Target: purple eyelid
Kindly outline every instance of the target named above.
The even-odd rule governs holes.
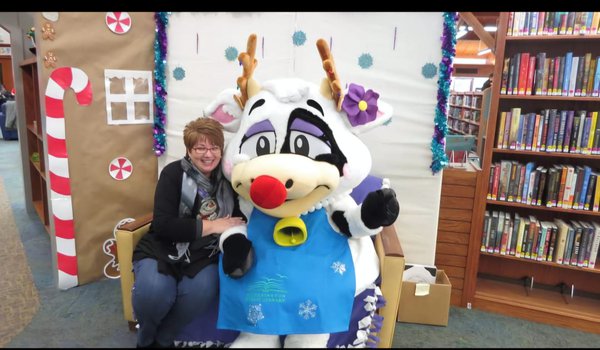
[[[262,121],[257,123],[251,126],[245,134],[244,133],[244,138],[249,138],[254,135],[262,132],[266,132],[269,131],[274,132],[274,128],[270,122],[269,120],[264,120]]]

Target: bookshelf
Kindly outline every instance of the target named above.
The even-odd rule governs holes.
[[[600,56],[600,34],[560,34],[560,23],[556,34],[529,35],[520,33],[515,35],[508,34],[508,27],[518,21],[532,22],[531,18],[539,18],[540,14],[517,17],[516,13],[502,12],[499,19],[496,47],[497,64],[493,76],[498,77],[492,87],[486,140],[483,151],[482,180],[477,184],[473,218],[477,233],[470,237],[468,258],[463,291],[466,306],[526,319],[533,321],[568,327],[600,334],[600,270],[598,262],[594,268],[560,263],[548,258],[549,251],[542,246],[541,260],[497,252],[481,248],[489,231],[486,218],[486,211],[490,214],[495,211],[508,213],[512,221],[516,212],[521,218],[533,216],[539,221],[552,222],[556,220],[600,223],[600,211],[576,209],[571,205],[560,206],[550,203],[552,198],[559,198],[560,182],[548,181],[548,186],[538,190],[543,205],[528,204],[517,200],[510,201],[488,198],[493,191],[493,164],[510,161],[514,164],[524,164],[531,162],[548,170],[554,167],[589,167],[596,173],[600,172],[600,153],[567,150],[561,152],[554,148],[543,150],[534,143],[527,148],[527,133],[523,131],[522,148],[517,140],[515,147],[503,147],[500,139],[502,119],[507,120],[503,113],[520,107],[521,116],[528,114],[540,114],[539,120],[544,120],[544,110],[557,109],[557,130],[562,131],[563,143],[569,132],[559,124],[570,118],[560,116],[560,111],[600,111],[600,97],[587,95],[536,93],[536,86],[542,86],[544,74],[537,70],[542,64],[535,64],[530,93],[507,94],[503,89],[504,81],[503,72],[515,55],[527,52],[531,54],[536,62],[539,53],[544,51],[547,58],[563,57],[570,51],[575,56],[583,57],[590,52],[593,59]],[[569,13],[552,13],[552,18],[561,18],[568,24]],[[536,82],[536,74],[542,79]],[[523,187],[516,186],[517,193]],[[537,117],[529,117],[532,122]],[[571,298],[571,287],[574,291]]]
[[[26,134],[25,141],[26,151],[28,155],[28,162],[25,171],[28,171],[30,176],[30,183],[25,185],[31,187],[31,198],[26,199],[31,201],[32,205],[48,233],[50,233],[49,210],[48,206],[47,175],[46,166],[44,158],[45,152],[45,148],[40,108],[37,57],[32,57],[21,62],[20,65],[24,95]]]
[[[482,108],[483,93],[479,91],[475,91],[459,92],[451,91],[449,100],[448,119],[448,125],[451,132],[455,134],[466,135],[473,135],[477,136],[479,132]]]

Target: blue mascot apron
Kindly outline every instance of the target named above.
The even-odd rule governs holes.
[[[276,335],[330,333],[346,331],[349,326],[355,291],[355,272],[347,237],[334,231],[329,222],[325,210],[321,209],[299,217],[306,223],[308,238],[303,244],[291,247],[283,247],[276,244],[273,239],[273,230],[279,218],[271,217],[254,208],[248,226],[248,238],[252,241],[255,252],[254,264],[244,276],[238,279],[231,278],[223,273],[221,256],[219,262],[220,286],[220,301],[217,327],[253,333]]]

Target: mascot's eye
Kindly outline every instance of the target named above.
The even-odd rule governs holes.
[[[291,153],[307,156],[308,157],[314,159],[321,154],[327,154],[331,153],[331,149],[329,145],[320,139],[310,134],[298,131],[291,131],[290,136],[290,145]]]
[[[240,148],[240,153],[248,155],[251,158],[268,154],[275,153],[275,134],[272,130],[255,134],[250,137],[243,142]]]

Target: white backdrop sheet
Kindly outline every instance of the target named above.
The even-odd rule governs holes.
[[[442,172],[433,175],[430,166],[432,159],[430,145],[434,129],[438,75],[437,69],[442,56],[441,41],[444,20],[442,13],[432,12],[338,13],[334,12],[198,13],[174,13],[170,15],[167,30],[168,43],[167,62],[167,97],[166,152],[159,158],[159,171],[168,163],[183,156],[185,151],[182,139],[182,131],[186,123],[202,115],[202,111],[223,89],[236,87],[236,80],[243,70],[231,53],[245,52],[248,35],[254,33],[258,36],[256,55],[258,64],[253,77],[260,82],[276,78],[297,77],[319,84],[325,76],[315,42],[321,37],[329,42],[342,84],[356,83],[380,93],[380,98],[393,106],[394,114],[391,123],[359,135],[371,150],[373,161],[371,174],[389,178],[400,203],[400,214],[395,225],[407,262],[432,265],[435,259],[435,253]],[[429,74],[434,66],[436,75]]]

